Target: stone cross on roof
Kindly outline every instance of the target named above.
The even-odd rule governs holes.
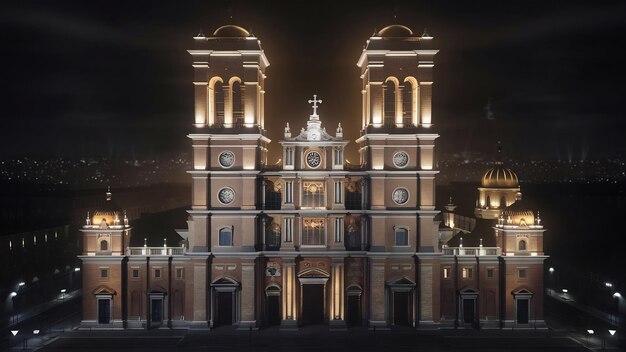
[[[313,100],[308,100],[308,103],[313,104],[313,112],[312,116],[317,116],[317,110],[318,106],[317,103],[322,103],[322,100],[317,100],[317,95],[314,94],[313,96]]]

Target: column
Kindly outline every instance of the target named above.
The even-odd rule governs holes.
[[[244,122],[246,127],[250,127],[255,124],[261,124],[258,120],[257,106],[258,106],[257,98],[258,94],[258,85],[255,81],[251,83],[246,83],[245,85],[244,106]]]
[[[423,328],[433,324],[433,310],[435,309],[434,305],[439,303],[433,292],[439,292],[439,290],[434,290],[434,283],[433,279],[435,275],[433,269],[433,265],[432,261],[422,260],[420,266],[415,269],[420,271],[420,281],[416,289],[419,290],[420,301],[419,304],[419,325]]]
[[[207,286],[206,277],[206,261],[200,260],[193,263],[193,292],[195,293],[193,296],[193,320],[191,324],[206,327],[206,323],[208,318],[206,315],[207,291],[206,293]],[[213,302],[212,297],[210,297],[210,301]],[[146,273],[147,277],[150,273]],[[210,312],[214,312],[212,308]],[[212,326],[212,318],[210,322]]]
[[[403,86],[399,84],[397,86],[396,84],[395,97],[395,120],[396,126],[401,127],[402,127],[403,123],[403,103],[402,96]]]
[[[331,307],[329,321],[329,329],[346,329],[345,316],[344,287],[344,258],[332,258],[332,270],[331,274],[332,284]]]
[[[292,251],[295,249],[293,240],[294,234],[294,228],[295,218],[293,214],[286,214],[283,218],[282,236],[283,236],[280,249],[282,251]]]
[[[382,126],[383,120],[383,95],[382,82],[370,82],[370,104],[371,118],[372,124],[376,127]]]
[[[298,330],[297,322],[296,295],[295,258],[283,258],[283,271],[282,304],[282,311],[281,330]]]
[[[224,109],[224,121],[225,127],[233,127],[233,103],[232,90],[228,83],[223,84]]]
[[[207,124],[207,92],[208,82],[194,82],[195,108],[195,127],[202,127]]]
[[[432,82],[420,82],[419,92],[420,94],[420,108],[421,122],[422,126],[426,127],[430,127],[432,123]]]
[[[387,303],[385,297],[385,259],[372,258],[370,261],[370,298],[369,307],[370,305],[369,323],[370,327],[383,328],[387,327],[386,315]]]
[[[237,330],[248,330],[251,328],[256,329],[255,308],[255,263],[253,260],[242,262],[241,285],[241,296],[240,321]]]

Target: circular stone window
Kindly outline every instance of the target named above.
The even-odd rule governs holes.
[[[218,193],[218,199],[221,203],[226,205],[231,203],[233,202],[235,197],[235,193],[233,189],[228,187],[227,187],[220,189]]]
[[[321,156],[318,152],[314,151],[310,152],[306,155],[306,162],[308,166],[312,168],[316,168],[320,166],[321,162]]]
[[[227,168],[232,166],[233,165],[235,160],[235,156],[233,152],[229,151],[223,151],[219,156],[219,163],[222,167]]]
[[[396,204],[401,205],[406,204],[408,200],[409,196],[409,193],[407,189],[399,187],[394,190],[392,194],[392,199]]]
[[[393,156],[393,163],[396,167],[401,168],[405,167],[408,163],[409,159],[409,157],[407,153],[403,151],[398,151],[400,152],[396,152]]]

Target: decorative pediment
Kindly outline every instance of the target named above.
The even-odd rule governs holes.
[[[404,277],[397,280],[389,282],[388,285],[391,286],[409,286],[413,287],[416,286],[415,282],[412,281],[405,277]]]
[[[116,295],[116,291],[112,288],[105,285],[101,285],[97,287],[91,292],[95,295]]]
[[[211,286],[238,286],[239,284],[235,279],[228,277],[222,277],[217,279],[211,283]]]
[[[511,294],[515,296],[532,296],[534,293],[525,287],[520,287],[511,291]]]
[[[326,278],[330,277],[330,274],[324,270],[321,269],[316,267],[311,267],[313,268],[307,268],[301,271],[298,275],[300,277],[310,277],[308,278],[315,277],[322,277]]]

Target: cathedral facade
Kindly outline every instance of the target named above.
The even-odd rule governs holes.
[[[528,217],[502,220],[503,212],[480,211],[495,218],[490,230],[495,239],[492,247],[447,244],[463,232],[454,226],[454,214],[436,211],[434,149],[438,135],[434,132],[431,100],[436,49],[429,34],[416,35],[407,26],[387,26],[368,39],[357,63],[362,81],[361,135],[357,140],[361,163],[351,166],[344,157],[345,140],[342,125],[322,125],[323,99],[311,96],[311,114],[298,122],[302,126],[284,126],[281,162],[268,164],[264,109],[265,71],[270,64],[257,38],[239,26],[229,25],[218,28],[211,36],[194,36],[195,48],[190,51],[194,72],[195,116],[189,137],[193,150],[193,169],[188,171],[192,185],[192,200],[187,229],[179,232],[185,244],[178,247],[130,247],[131,228],[122,211],[114,207],[89,214],[83,227],[83,327],[124,328],[176,327],[185,328],[212,328],[230,324],[244,330],[275,325],[290,331],[309,324],[326,324],[333,329],[361,326],[384,328],[399,325],[424,328],[485,325],[489,321],[502,326],[528,326],[530,318],[519,312],[542,312],[543,274],[542,230]],[[516,202],[504,191],[508,207]],[[526,237],[523,251],[519,242]],[[543,319],[535,313],[535,321]]]

